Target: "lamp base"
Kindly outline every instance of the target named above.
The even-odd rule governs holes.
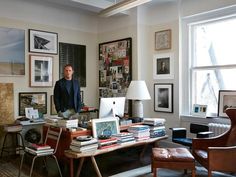
[[[141,100],[134,100],[133,103],[133,110],[132,117],[144,118],[143,117],[143,105]]]

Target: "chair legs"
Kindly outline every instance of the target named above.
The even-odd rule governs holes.
[[[33,172],[34,164],[37,157],[41,157],[39,156],[34,156],[33,160],[32,161],[30,172],[30,173],[29,177],[31,177]],[[60,177],[62,177],[62,175],[59,164],[55,155],[51,155],[55,161],[60,175]],[[20,177],[21,173],[21,171],[24,159],[25,153],[23,153],[20,166],[19,170],[18,177]],[[46,161],[44,157],[43,161],[44,159],[44,164],[46,164]]]

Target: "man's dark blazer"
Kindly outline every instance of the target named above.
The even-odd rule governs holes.
[[[57,112],[61,111],[62,112],[66,111],[68,109],[69,101],[69,94],[66,88],[66,80],[67,79],[63,78],[59,80],[58,80],[55,85],[54,90],[54,97],[53,95],[55,107]],[[74,110],[78,113],[80,112],[81,106],[80,88],[80,86],[78,80],[72,79],[73,90],[74,94]]]

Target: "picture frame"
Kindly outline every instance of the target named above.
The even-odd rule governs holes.
[[[236,108],[236,90],[219,90],[218,105],[218,116],[221,117],[228,117],[226,113],[225,112],[227,108]]]
[[[1,41],[0,48],[0,76],[24,76],[25,74],[25,30],[12,28],[0,27],[0,37]]]
[[[192,113],[193,116],[197,116],[202,118],[206,118],[207,112],[207,105],[195,104],[193,104],[193,108]]]
[[[52,87],[53,85],[53,57],[51,56],[33,55],[30,55],[29,62],[30,67],[29,71],[30,79],[30,84],[29,82],[30,87]]]
[[[55,108],[54,99],[52,94],[50,97],[50,115],[57,115],[57,112]]]
[[[118,40],[101,43],[99,45],[99,97],[122,97],[126,96],[126,93],[129,85],[132,79],[132,38],[123,38],[125,39],[120,39]],[[130,100],[126,102],[125,107],[125,113],[131,115],[132,109],[132,103]]]
[[[69,63],[70,64],[73,66],[74,73],[73,74],[73,78],[79,80],[80,86],[82,87],[86,87],[86,45],[75,44],[59,42],[59,78],[63,78],[64,76],[64,66]]]
[[[164,112],[173,113],[173,84],[168,84],[170,83],[164,84],[165,83],[161,84],[154,84],[154,111],[157,112]]]
[[[19,116],[25,116],[25,108],[29,108],[38,109],[39,114],[46,114],[47,112],[47,92],[19,92]]]
[[[111,135],[120,133],[119,126],[119,122],[117,118],[111,117],[110,118],[94,119],[90,120],[92,121],[92,128],[93,136],[94,138],[98,138],[101,135],[111,136]]]
[[[171,29],[166,29],[168,30],[164,30],[155,32],[155,50],[162,50],[171,49]]]
[[[54,32],[42,31],[41,30],[29,29],[29,52],[41,53],[50,54],[58,54],[58,34]]]
[[[173,53],[164,53],[162,54],[157,54],[153,56],[153,79],[174,79],[174,57]]]

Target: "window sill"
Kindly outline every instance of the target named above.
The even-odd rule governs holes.
[[[204,124],[211,123],[217,123],[230,124],[230,119],[228,118],[222,118],[218,117],[210,118],[212,117],[208,118],[208,117],[206,118],[193,116],[191,115],[181,115],[180,117],[180,121],[183,122],[201,123],[206,123]]]

